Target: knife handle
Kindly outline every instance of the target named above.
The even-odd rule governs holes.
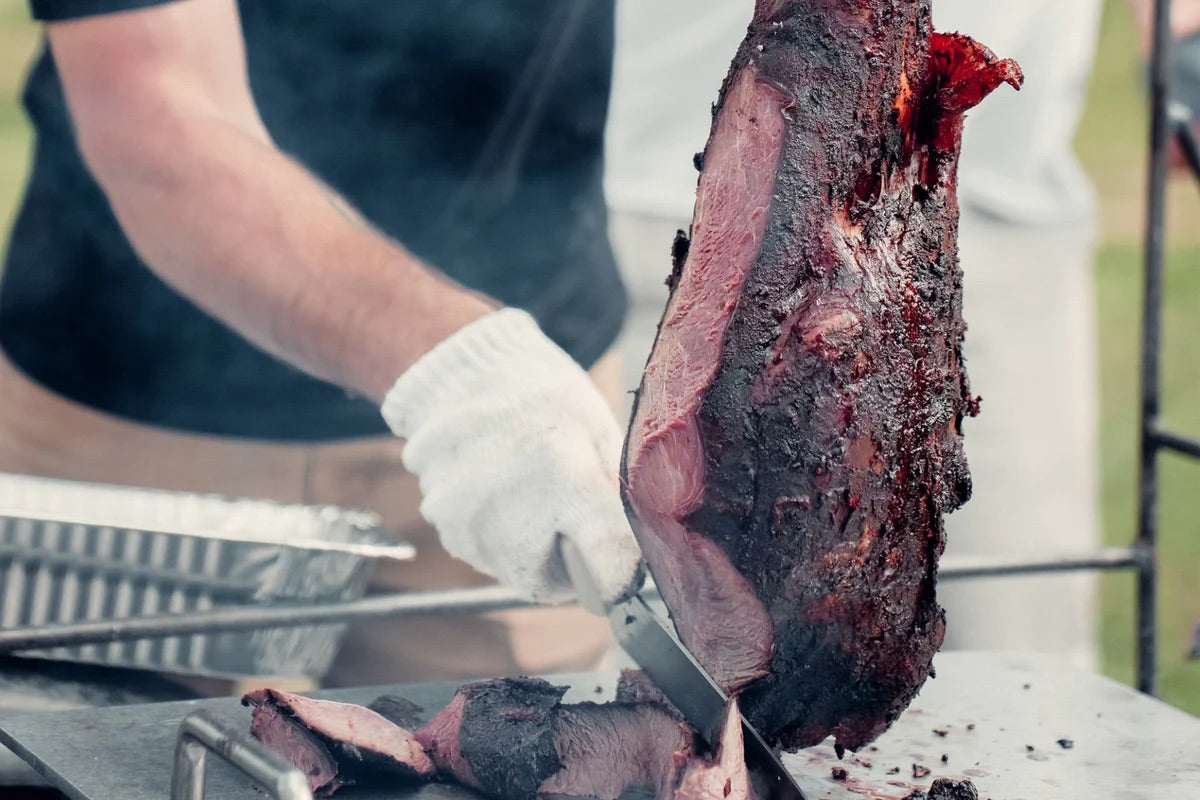
[[[574,541],[560,533],[558,540],[559,554],[578,599],[579,604],[588,611],[599,616],[607,615],[609,608],[603,599],[596,580],[585,558]]]

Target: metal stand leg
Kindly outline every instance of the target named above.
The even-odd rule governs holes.
[[[1146,238],[1144,251],[1145,275],[1143,307],[1140,455],[1138,530],[1136,544],[1143,556],[1137,583],[1137,687],[1144,692],[1154,695],[1156,688],[1156,610],[1157,560],[1155,556],[1157,535],[1158,445],[1155,435],[1159,412],[1165,201],[1167,170],[1170,34],[1169,20],[1170,0],[1156,0],[1154,16],[1154,39],[1151,63],[1151,136]]]
[[[235,767],[277,800],[314,800],[305,775],[262,747],[259,743],[223,725],[206,712],[198,711],[186,717],[180,727],[177,743],[170,798],[174,800],[204,800],[207,756],[210,750]]]

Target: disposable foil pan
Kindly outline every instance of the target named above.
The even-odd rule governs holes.
[[[327,506],[282,505],[270,502],[72,482],[0,473],[0,627],[9,628],[39,627],[48,624],[210,610],[217,607],[353,600],[363,595],[376,558],[408,559],[414,554],[409,544],[386,544],[375,515]],[[164,639],[58,648],[27,654],[45,658],[223,678],[289,676],[319,679],[328,671],[346,628],[342,624],[238,633],[182,636]]]

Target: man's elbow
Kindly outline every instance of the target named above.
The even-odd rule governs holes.
[[[77,144],[85,163],[102,188],[109,192],[131,185],[166,186],[177,179],[176,168],[178,164],[179,148],[186,139],[182,125],[173,122],[163,114],[153,115],[125,104],[114,103],[101,113],[74,114]]]

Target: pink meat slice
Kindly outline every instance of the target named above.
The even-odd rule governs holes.
[[[672,794],[674,800],[710,800],[715,797],[727,800],[754,800],[756,794],[744,757],[744,743],[740,714],[735,700],[731,700],[726,709],[719,739],[714,757],[709,759],[677,758],[676,782]]]
[[[753,589],[716,544],[688,528],[683,521],[700,503],[705,486],[705,464],[697,418],[698,408],[717,368],[725,331],[747,273],[761,249],[783,136],[783,94],[758,79],[753,65],[746,65],[734,82],[718,119],[699,184],[690,250],[660,327],[654,359],[647,365],[627,453],[627,477],[640,543],[685,644],[728,692],[764,675],[772,647],[772,624],[764,606],[754,597]]]
[[[274,689],[262,689],[244,695],[242,703],[254,707],[250,732],[270,749],[306,773],[313,791],[333,792],[339,785],[351,783],[362,773],[386,774],[398,782],[430,779],[435,773],[434,763],[413,733],[389,721],[374,711],[358,705],[315,699]]]

